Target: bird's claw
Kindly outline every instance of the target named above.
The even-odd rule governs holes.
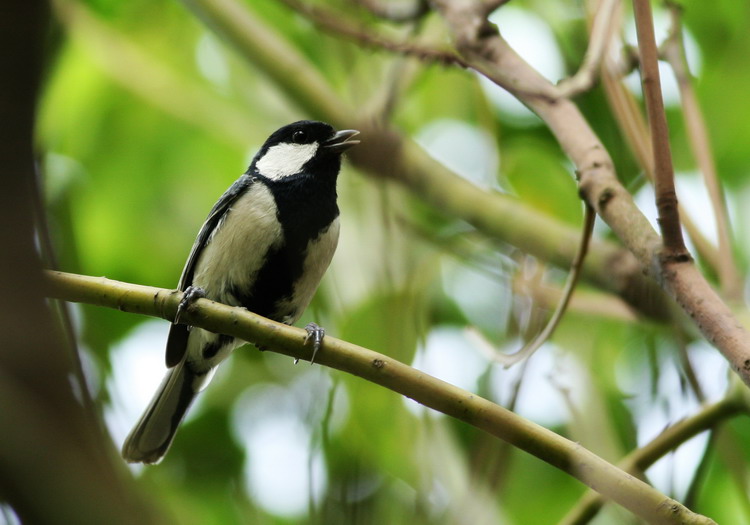
[[[181,319],[184,313],[196,300],[207,297],[204,289],[199,287],[189,286],[184,292],[178,307],[173,324],[181,324]]]
[[[314,363],[316,355],[320,348],[323,339],[325,335],[325,329],[312,322],[305,326],[305,328],[307,335],[305,339],[305,344],[308,344],[308,342],[312,341],[313,350],[312,355],[310,362],[311,366]]]

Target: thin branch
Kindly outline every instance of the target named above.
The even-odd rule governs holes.
[[[617,12],[620,5],[620,0],[602,0],[595,14],[590,33],[589,44],[582,63],[579,69],[573,76],[563,80],[557,85],[558,97],[567,98],[573,97],[592,88],[598,79],[601,64],[615,33],[614,29]]]
[[[723,295],[732,301],[741,302],[743,290],[742,278],[735,262],[731,246],[731,231],[727,210],[713,156],[704,118],[694,88],[686,57],[682,33],[681,16],[681,9],[677,4],[668,3],[672,24],[669,36],[661,47],[662,54],[671,66],[679,87],[687,133],[693,154],[704,179],[711,203],[716,222],[716,229],[718,241],[718,254],[716,267]]]
[[[507,368],[532,356],[552,335],[565,313],[578,281],[593,231],[596,214],[593,209],[586,203],[583,229],[578,251],[572,263],[561,298],[553,314],[541,332],[519,350],[511,354],[506,354],[496,351],[491,354],[493,359]]]
[[[743,386],[736,387],[723,399],[717,403],[705,406],[696,414],[670,426],[649,443],[629,454],[618,463],[619,467],[634,475],[645,471],[659,459],[700,433],[715,428],[724,421],[740,414],[749,412],[747,402],[744,398]],[[589,522],[600,510],[605,501],[593,491],[588,491],[576,505],[562,520],[558,525],[582,525]]]
[[[425,62],[432,62],[444,65],[456,65],[466,68],[467,64],[457,55],[451,51],[430,48],[409,42],[394,41],[380,34],[374,34],[370,28],[358,27],[353,23],[346,20],[340,15],[332,11],[313,6],[301,0],[278,0],[305,17],[322,30],[348,39],[364,47],[381,49],[403,55],[413,57]]]
[[[616,121],[624,136],[626,142],[648,179],[653,185],[654,177],[654,162],[650,147],[650,132],[642,115],[640,107],[634,97],[621,80],[623,71],[620,63],[606,61],[601,77],[603,87]],[[682,206],[678,204],[680,218],[699,255],[712,268],[719,268],[719,258],[717,250],[699,230],[689,214]]]
[[[674,184],[674,172],[669,141],[669,135],[662,96],[658,64],[658,49],[655,40],[650,0],[633,0],[634,11],[641,62],[641,75],[649,125],[651,130],[652,152],[654,158],[655,192],[658,221],[661,232],[667,260],[671,262],[688,262],[690,258],[684,243],[679,216],[677,196]]]
[[[491,402],[399,362],[387,356],[350,343],[326,336],[316,358],[316,363],[355,375],[408,397],[428,407],[465,422],[529,453],[572,476],[641,517],[653,523],[674,524],[711,524],[712,520],[696,514],[643,482],[623,472],[584,448]],[[100,278],[48,271],[46,282],[49,296],[70,301],[81,302],[173,320],[182,294],[177,291],[130,284]],[[304,330],[271,321],[241,308],[231,307],[200,298],[185,313],[185,322],[208,330],[234,336],[296,359],[309,360],[310,351]]]

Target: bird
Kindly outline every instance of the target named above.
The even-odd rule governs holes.
[[[166,345],[166,363],[168,370],[159,388],[142,416],[124,442],[121,455],[127,462],[152,464],[161,461],[171,445],[179,425],[199,392],[207,385],[217,367],[243,341],[181,323],[181,314],[200,296],[228,305],[243,307],[259,315],[290,325],[299,319],[310,302],[331,261],[338,242],[340,224],[336,187],[343,152],[359,143],[357,129],[338,130],[324,122],[302,120],[284,126],[271,134],[254,157],[248,169],[229,187],[210,211],[195,240],[179,280],[178,290],[184,292],[175,321],[170,328]],[[313,345],[312,363],[324,335],[323,329],[311,322],[306,328]]]

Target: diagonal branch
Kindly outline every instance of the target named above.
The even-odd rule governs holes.
[[[457,55],[451,51],[436,49],[419,45],[409,42],[394,41],[382,35],[373,33],[370,29],[362,27],[358,28],[355,24],[346,20],[338,14],[331,11],[310,5],[300,0],[279,0],[290,8],[309,19],[317,27],[327,32],[341,36],[365,47],[380,49],[408,56],[414,57],[426,62],[433,62],[445,65],[456,65],[466,68],[467,64]]]
[[[545,428],[535,424],[489,401],[371,350],[327,336],[316,358],[316,363],[352,374],[408,397],[428,407],[465,422],[531,454],[572,476],[650,522],[668,524],[712,524],[712,520],[697,514],[643,482],[627,474],[581,446]],[[182,295],[180,292],[60,272],[46,272],[46,282],[49,296],[70,301],[87,303],[172,320]],[[234,336],[260,345],[278,353],[305,360],[310,358],[304,330],[271,321],[241,308],[231,307],[200,298],[185,313],[185,320],[194,326]]]
[[[542,331],[519,350],[511,354],[499,352],[491,352],[492,359],[502,364],[507,368],[519,362],[530,358],[552,335],[565,314],[580,276],[580,272],[587,253],[590,240],[592,236],[596,215],[593,209],[586,203],[582,235],[578,251],[573,261],[560,299],[551,317]]]
[[[723,422],[737,415],[748,412],[748,404],[743,387],[735,386],[723,399],[713,404],[704,406],[697,414],[678,422],[667,428],[649,443],[635,450],[629,454],[618,463],[619,467],[634,475],[644,472],[659,459],[700,433],[709,430],[714,429]],[[560,525],[582,525],[589,522],[598,512],[605,502],[600,496],[590,490],[581,498],[576,506],[561,520]]]

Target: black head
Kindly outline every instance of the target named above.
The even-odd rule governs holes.
[[[301,173],[309,173],[315,175],[337,174],[340,166],[340,156],[348,148],[359,143],[359,140],[350,140],[359,133],[354,130],[336,131],[330,124],[314,121],[299,121],[280,128],[269,137],[253,160],[249,171],[259,174],[269,179],[278,180]]]

